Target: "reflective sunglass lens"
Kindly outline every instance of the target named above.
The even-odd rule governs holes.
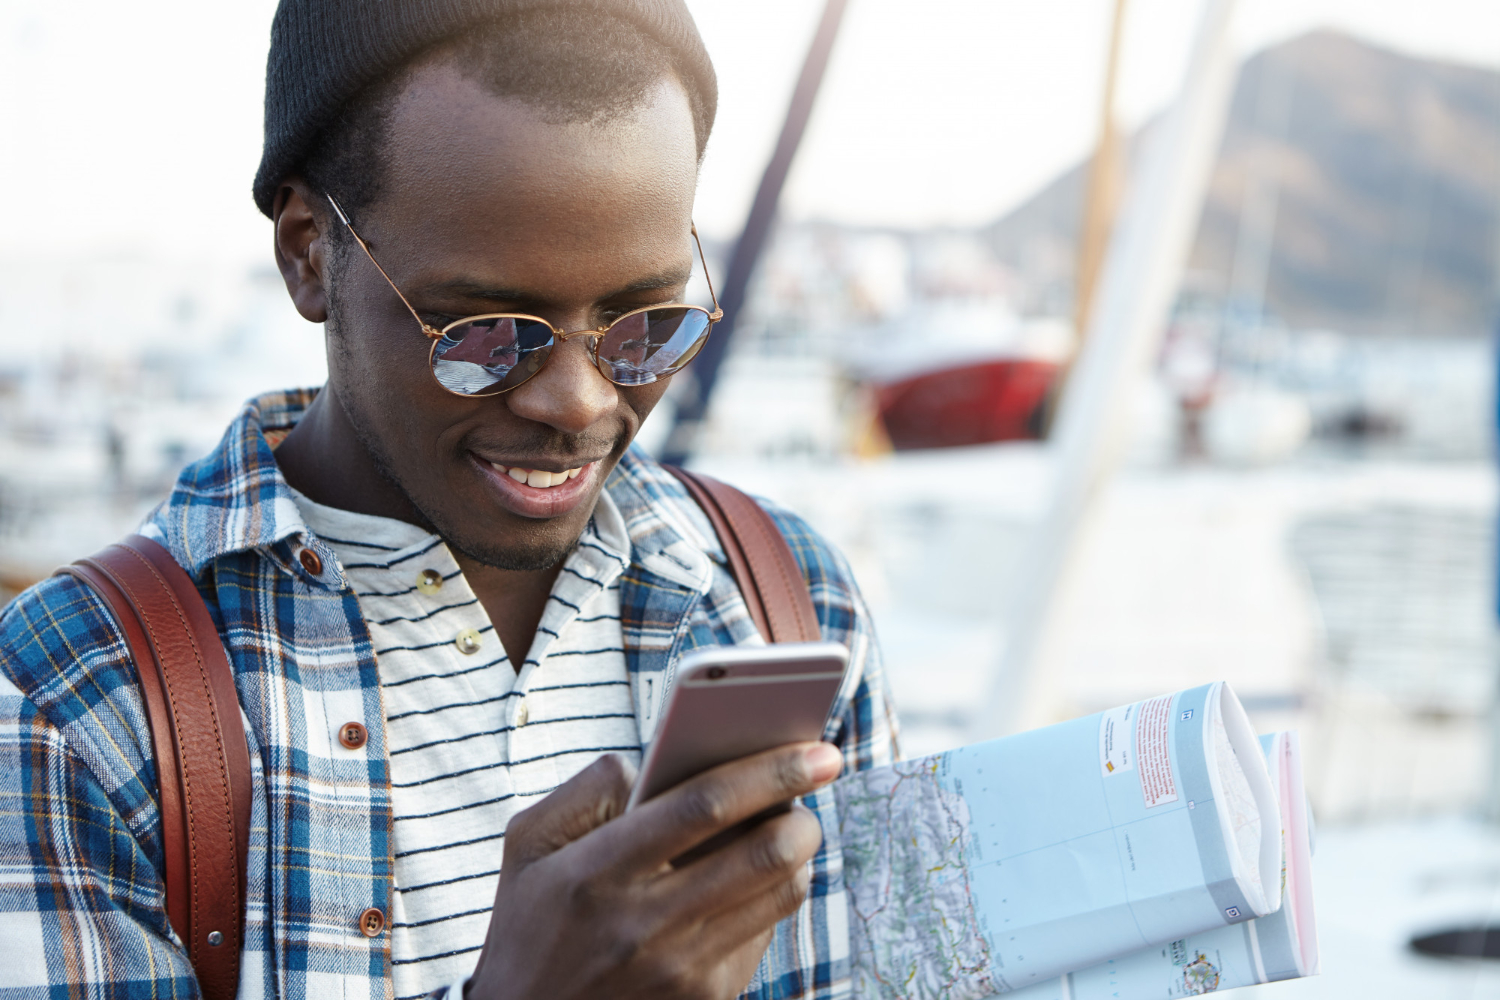
[[[616,384],[627,385],[647,384],[675,373],[690,361],[705,341],[711,325],[708,313],[698,308],[670,307],[632,314],[615,323],[601,338],[597,346],[598,366],[602,374]]]
[[[553,346],[553,332],[545,323],[521,317],[504,316],[479,319],[451,328],[437,341],[431,355],[433,372],[439,383],[450,391],[463,395],[488,395],[514,388],[534,375],[545,362]]]

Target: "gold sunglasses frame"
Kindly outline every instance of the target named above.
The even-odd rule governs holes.
[[[333,197],[325,193],[324,197],[366,255],[419,325],[423,334],[431,341],[428,363],[429,372],[440,388],[452,395],[467,399],[495,396],[514,390],[540,373],[552,356],[550,349],[548,357],[527,376],[513,385],[488,392],[464,393],[450,389],[438,379],[435,364],[436,347],[451,329],[481,320],[510,318],[538,323],[550,328],[554,337],[553,348],[573,337],[588,336],[587,346],[593,366],[606,380],[617,385],[635,385],[641,383],[619,383],[605,374],[599,360],[598,344],[612,328],[633,316],[650,311],[676,308],[700,311],[708,317],[708,325],[688,359],[657,378],[669,377],[681,370],[699,354],[717,322],[722,320],[724,313],[718,302],[695,223],[690,230],[697,248],[714,307],[712,311],[690,303],[675,302],[651,305],[629,311],[601,327],[564,331],[545,319],[531,314],[517,313],[478,314],[461,318],[439,329],[424,321],[377,260],[363,238],[357,233],[345,212]]]

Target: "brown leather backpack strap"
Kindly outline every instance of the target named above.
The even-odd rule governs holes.
[[[249,758],[232,672],[216,627],[190,577],[164,548],[139,534],[61,570],[90,585],[109,606],[129,646],[140,677],[159,775],[168,917],[186,946],[206,1000],[231,1000],[237,994],[246,892],[246,865],[250,821],[251,775]]]
[[[681,481],[710,520],[729,561],[731,571],[745,599],[752,620],[768,642],[818,641],[821,637],[816,612],[802,571],[775,521],[747,494],[718,480],[674,466],[662,466]]]
[[[138,671],[158,772],[159,792],[168,918],[174,928],[186,928],[188,924],[188,893],[179,890],[188,883],[187,831],[177,767],[180,758],[171,721],[167,695],[156,662],[155,652],[134,611],[131,601],[114,583],[111,578],[85,560],[57,572],[77,578],[93,589],[109,608],[125,640]]]

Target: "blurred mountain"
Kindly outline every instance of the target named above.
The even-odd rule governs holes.
[[[1302,36],[1255,55],[1243,65],[1191,259],[1185,292],[1217,304],[1278,315],[1295,328],[1330,328],[1353,334],[1481,335],[1493,329],[1500,292],[1500,72],[1409,57],[1336,33],[1323,31]],[[1071,303],[1075,251],[1086,163],[1069,171],[985,231],[998,254],[1033,290],[1032,310],[1067,312]]]

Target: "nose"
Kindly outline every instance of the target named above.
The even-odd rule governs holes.
[[[618,396],[614,385],[605,379],[593,364],[585,337],[574,337],[557,344],[548,361],[536,375],[504,396],[512,412],[524,419],[546,424],[563,433],[574,435],[582,433],[612,413],[618,404]]]

